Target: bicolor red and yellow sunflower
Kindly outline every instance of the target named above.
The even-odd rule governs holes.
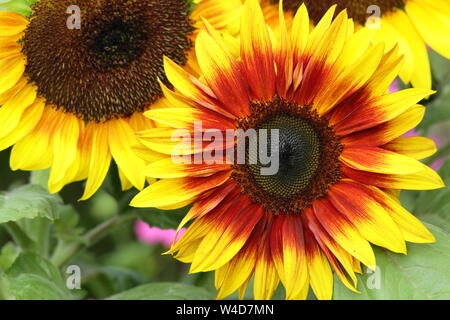
[[[178,0],[89,0],[83,1],[61,0],[40,0],[30,7],[30,18],[6,11],[0,11],[0,151],[12,146],[10,165],[13,170],[37,170],[51,168],[48,186],[50,193],[58,192],[68,183],[87,179],[83,200],[89,198],[101,186],[113,159],[117,165],[123,189],[134,187],[141,189],[145,186],[145,178],[141,173],[145,166],[145,161],[138,157],[132,149],[140,147],[134,133],[153,126],[151,121],[143,116],[143,112],[159,101],[162,94],[159,81],[169,85],[163,66],[163,55],[168,57],[194,73],[197,67],[192,44],[197,34],[195,28],[198,12],[192,9],[202,1]],[[207,10],[208,6],[203,3],[202,10]],[[22,3],[19,9],[25,11]]]
[[[269,32],[257,0],[247,0],[242,14],[239,59],[230,53],[218,32],[205,20],[206,31],[201,31],[194,46],[203,77],[195,78],[169,59],[165,58],[165,71],[175,90],[163,87],[166,107],[145,112],[159,127],[139,133],[139,140],[153,152],[165,154],[165,158],[148,165],[145,170],[147,176],[160,179],[137,195],[130,205],[138,207],[176,208],[194,203],[179,227],[191,223],[179,241],[168,251],[181,261],[191,264],[190,272],[215,271],[215,285],[219,291],[218,298],[223,298],[238,290],[242,299],[250,279],[254,279],[254,298],[270,299],[280,282],[285,286],[287,299],[305,299],[310,286],[318,299],[331,299],[333,290],[332,269],[349,289],[356,291],[356,273],[361,272],[361,264],[371,268],[377,265],[371,244],[383,247],[397,253],[407,254],[406,242],[425,243],[435,241],[424,225],[401,205],[398,199],[398,191],[402,189],[433,189],[443,187],[443,182],[437,174],[418,160],[433,154],[436,149],[432,141],[423,137],[406,138],[401,136],[421,121],[425,108],[417,103],[434,92],[427,89],[413,88],[389,94],[388,87],[401,69],[402,58],[397,47],[385,53],[384,44],[372,45],[373,30],[363,28],[354,33],[353,22],[344,10],[333,20],[335,7],[331,8],[311,31],[307,7],[301,6],[293,19],[290,31],[286,26],[283,11],[279,10],[280,32],[278,38]],[[275,174],[263,174],[264,161],[249,162],[251,154],[248,150],[243,164],[223,154],[235,151],[237,140],[224,139],[226,134],[240,129],[244,132],[250,130],[277,129],[279,134],[278,147],[279,169]],[[206,154],[217,160],[209,163],[201,160]],[[173,161],[180,156],[189,161]],[[174,138],[184,133],[186,139]]]
[[[386,52],[398,44],[400,53],[405,56],[405,62],[399,73],[403,82],[408,83],[420,88],[432,88],[432,80],[429,60],[426,45],[450,60],[450,2],[446,0],[283,0],[283,7],[286,13],[286,22],[289,28],[293,13],[304,3],[309,11],[311,24],[316,24],[332,5],[337,5],[337,12],[347,8],[348,16],[354,20],[356,30],[364,26],[378,30],[374,39],[374,43],[385,43]],[[279,0],[258,0],[260,1],[267,24],[274,29],[278,24],[277,16]],[[235,13],[239,12],[239,6],[243,6],[244,0],[233,0],[226,4],[231,6]],[[237,25],[239,20],[235,17],[230,24]],[[225,6],[219,1],[216,6]]]

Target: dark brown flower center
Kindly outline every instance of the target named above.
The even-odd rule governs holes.
[[[251,161],[252,157],[251,148],[247,148],[247,155],[245,164],[235,164],[232,176],[253,201],[262,205],[267,210],[276,214],[281,213],[299,213],[305,208],[311,205],[313,201],[326,195],[329,188],[341,179],[341,175],[339,157],[342,151],[342,146],[329,125],[327,119],[321,117],[309,106],[299,106],[295,103],[278,98],[274,98],[271,102],[253,102],[251,115],[238,121],[238,128],[247,131],[251,129],[255,129],[261,149],[261,142],[267,141],[266,151],[276,150],[277,170],[270,174],[262,174],[262,169],[269,165],[260,161]],[[273,143],[278,144],[274,149]],[[264,139],[259,139],[262,134]]]
[[[22,40],[24,53],[28,59],[25,74],[38,88],[38,93],[49,104],[74,114],[87,121],[104,121],[114,118],[129,116],[137,111],[142,111],[161,96],[158,78],[168,85],[163,66],[163,56],[167,56],[179,64],[186,64],[186,53],[192,46],[189,36],[193,29],[189,14],[190,6],[188,0],[41,0],[34,5],[29,25]],[[78,13],[67,9],[79,7],[80,28],[68,27],[68,23]]]
[[[138,20],[126,22],[119,18],[115,21],[106,24],[100,28],[96,25],[89,26],[91,30],[86,32],[84,41],[91,57],[91,63],[101,68],[127,66],[141,55],[145,47],[145,43],[148,39],[147,33],[142,30]]]
[[[248,164],[249,170],[259,187],[271,194],[283,197],[289,197],[294,196],[305,189],[308,186],[318,167],[320,158],[320,141],[313,127],[307,120],[287,114],[279,114],[259,125],[256,132],[260,133],[262,128],[272,133],[274,129],[278,130],[278,141],[279,146],[278,151],[278,171],[273,175],[261,175],[261,169],[266,166],[258,160],[256,164]],[[267,134],[268,151],[272,149],[272,145],[277,142],[272,141],[272,134]]]
[[[344,9],[347,9],[348,15],[360,24],[364,25],[368,17],[374,13],[372,11],[368,13],[368,8],[372,6],[378,6],[380,9],[380,14],[382,15],[390,12],[396,8],[401,8],[404,6],[405,0],[283,0],[283,8],[286,10],[296,11],[302,3],[305,3],[310,16],[314,23],[318,22],[332,5],[337,4],[336,12],[339,12]],[[269,0],[274,4],[278,4],[280,0]]]

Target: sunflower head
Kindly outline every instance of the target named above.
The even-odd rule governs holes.
[[[158,101],[162,95],[160,81],[170,86],[164,71],[163,60],[164,55],[187,68],[192,59],[188,59],[195,34],[191,0],[85,0],[81,1],[58,0],[33,1],[30,17],[0,10],[0,128],[0,151],[13,145],[10,164],[13,170],[39,170],[51,168],[48,186],[50,192],[57,192],[71,182],[87,179],[85,192],[81,199],[87,199],[100,187],[108,171],[112,159],[116,161],[123,190],[135,187],[142,190],[146,181],[141,172],[146,162],[137,157],[133,149],[140,147],[135,135],[136,131],[152,127],[153,123],[142,115],[143,111]]]
[[[380,9],[380,13],[387,14],[397,9],[403,8],[406,0],[323,0],[319,1],[313,0],[283,0],[283,9],[287,11],[292,11],[296,12],[301,5],[305,4],[309,10],[309,12],[311,19],[314,23],[318,23],[326,12],[332,5],[336,5],[338,12],[342,10],[347,9],[349,17],[362,25],[364,25],[371,13],[370,8],[375,6]],[[268,0],[273,4],[277,4],[281,2],[278,0]]]
[[[320,117],[317,112],[310,105],[300,106],[293,101],[284,100],[277,96],[269,101],[250,101],[251,111],[248,116],[237,119],[237,129],[247,130],[256,129],[258,142],[262,138],[261,135],[268,131],[278,130],[278,138],[276,142],[267,137],[268,150],[272,150],[272,144],[277,143],[277,154],[278,166],[275,174],[264,174],[265,164],[259,159],[253,163],[249,157],[250,150],[247,150],[247,157],[245,163],[234,165],[232,177],[250,197],[253,201],[262,205],[266,210],[276,214],[281,212],[288,213],[300,212],[307,207],[316,199],[326,195],[327,189],[340,180],[341,174],[339,162],[339,156],[343,149],[340,143],[340,138],[336,136],[326,117]]]
[[[409,83],[418,88],[432,88],[432,78],[427,46],[450,60],[450,48],[448,38],[450,31],[450,25],[447,20],[450,13],[450,2],[446,0],[436,0],[432,1],[426,0],[284,0],[282,2],[286,15],[287,26],[290,27],[291,14],[295,13],[301,5],[306,5],[310,18],[311,24],[317,25],[330,7],[336,4],[336,13],[346,9],[349,18],[353,19],[356,28],[367,27],[377,31],[372,43],[384,43],[386,52],[390,50],[397,44],[399,51],[405,58],[405,62],[399,72],[399,76],[403,82]],[[276,29],[278,22],[275,17],[278,9],[279,0],[260,0],[266,20],[271,27]]]
[[[444,185],[436,173],[417,160],[436,151],[433,142],[424,138],[405,138],[400,136],[420,122],[425,110],[418,102],[434,92],[429,90],[411,89],[389,94],[387,89],[398,73],[402,60],[396,47],[384,54],[384,45],[371,45],[372,30],[364,29],[354,32],[353,23],[344,10],[334,18],[335,6],[328,11],[311,31],[307,7],[301,6],[292,21],[292,28],[287,27],[281,5],[279,11],[279,32],[271,34],[257,0],[247,0],[242,14],[239,58],[233,55],[218,32],[207,23],[194,44],[202,76],[199,80],[169,60],[165,59],[165,71],[174,89],[163,88],[166,107],[147,111],[146,115],[157,123],[159,127],[140,133],[140,141],[150,149],[167,156],[145,168],[146,175],[159,179],[132,200],[132,206],[170,208],[194,204],[180,225],[193,221],[182,237],[169,251],[179,260],[191,263],[191,272],[217,271],[215,284],[219,291],[218,298],[223,298],[237,290],[242,298],[250,279],[254,278],[254,296],[258,299],[269,299],[280,282],[285,286],[287,299],[305,299],[310,286],[319,299],[332,298],[333,269],[349,289],[356,291],[356,273],[361,272],[361,263],[372,268],[377,264],[370,243],[406,254],[405,242],[431,242],[435,239],[421,223],[401,206],[396,196],[399,189],[435,189]],[[269,174],[263,172],[270,163],[260,154],[244,149],[239,163],[240,140],[246,146],[261,138],[277,157],[277,170]],[[242,140],[230,134],[237,131],[247,133]],[[175,161],[181,155],[185,161]]]
[[[29,24],[21,41],[23,45],[23,52],[27,59],[24,75],[37,87],[38,95],[44,98],[47,103],[76,115],[86,121],[104,121],[113,118],[127,117],[136,112],[140,112],[160,97],[161,92],[157,79],[167,82],[163,69],[162,56],[168,56],[179,64],[186,64],[186,53],[191,47],[190,33],[194,30],[189,16],[189,3],[183,0],[157,1],[127,1],[123,0],[111,1],[63,1],[41,0],[34,5]],[[79,28],[68,27],[70,8],[74,8],[79,20]]]

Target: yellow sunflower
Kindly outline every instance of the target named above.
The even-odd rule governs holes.
[[[57,192],[68,183],[87,179],[86,186],[82,199],[87,199],[100,187],[107,173],[112,159],[116,162],[123,188],[127,189],[133,186],[142,190],[146,178],[141,174],[146,162],[134,154],[133,147],[140,148],[134,132],[152,127],[152,122],[143,116],[142,112],[158,101],[162,94],[158,80],[168,85],[163,66],[163,56],[169,57],[193,72],[196,68],[195,55],[191,54],[193,41],[197,33],[195,29],[197,10],[192,13],[193,1],[183,0],[113,0],[88,0],[84,1],[60,0],[41,0],[32,6],[32,15],[28,18],[8,11],[0,11],[0,144],[0,151],[13,145],[10,163],[12,170],[37,170],[51,168],[48,185],[50,192]],[[206,10],[208,5],[202,4],[201,9]]]
[[[286,22],[289,27],[292,14],[303,4],[307,6],[311,19],[311,24],[316,24],[327,11],[331,5],[337,5],[337,11],[347,9],[348,16],[355,21],[355,29],[364,26],[378,30],[377,35],[373,38],[374,43],[384,42],[386,46],[384,50],[388,51],[398,44],[400,52],[405,56],[405,62],[399,74],[403,82],[410,83],[415,87],[426,88],[431,88],[432,84],[430,67],[426,45],[450,60],[450,1],[446,0],[283,0],[283,7],[287,14]],[[279,0],[259,0],[267,23],[272,28],[278,24],[277,15]],[[244,0],[233,0],[235,11],[238,11],[237,5],[239,1],[243,5]]]
[[[193,14],[193,18],[197,22],[196,26],[199,31],[203,26],[201,19],[202,17],[206,19],[217,29],[222,30],[231,35],[239,35],[240,20],[242,9],[242,0],[202,0],[197,6]]]
[[[425,108],[416,103],[433,92],[427,89],[410,89],[388,94],[388,88],[400,69],[402,58],[395,47],[386,54],[383,44],[371,45],[374,30],[363,28],[354,33],[352,21],[344,10],[333,20],[335,7],[331,8],[311,31],[307,8],[301,5],[288,32],[281,9],[279,37],[271,36],[257,0],[250,0],[245,3],[242,17],[240,58],[234,58],[216,30],[206,22],[206,31],[201,31],[194,47],[203,76],[198,80],[169,59],[165,59],[165,71],[175,90],[164,89],[167,107],[148,111],[144,114],[161,126],[139,133],[140,141],[152,151],[166,154],[165,158],[146,166],[145,175],[161,179],[138,194],[132,201],[131,206],[166,208],[194,204],[179,226],[192,222],[180,240],[169,250],[178,260],[191,264],[190,272],[215,271],[215,285],[219,291],[218,298],[223,298],[238,290],[242,299],[250,279],[254,277],[254,298],[269,299],[280,282],[286,287],[286,299],[305,299],[310,285],[318,299],[331,299],[334,270],[347,287],[356,292],[356,273],[361,272],[361,263],[372,268],[377,264],[370,243],[406,255],[405,241],[420,243],[434,242],[433,236],[417,219],[401,206],[396,195],[399,189],[433,189],[443,187],[443,182],[435,172],[417,160],[436,152],[432,140],[423,137],[406,138],[400,136],[421,122]],[[279,162],[278,170],[270,175],[265,172],[267,161],[250,161],[253,153],[246,151],[243,162],[235,161],[240,139],[225,139],[230,132],[253,130],[262,138],[264,130],[278,130],[278,143],[273,139]]]

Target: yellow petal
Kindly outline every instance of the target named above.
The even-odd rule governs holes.
[[[203,165],[193,164],[189,165],[185,164],[175,164],[171,158],[166,158],[161,160],[154,162],[150,164],[144,169],[143,173],[147,176],[157,178],[180,178],[190,176],[205,176],[213,174],[220,171],[231,170],[231,167],[228,165],[210,164],[212,165],[202,164]]]
[[[246,281],[251,276],[255,266],[256,258],[256,250],[252,250],[252,248],[244,248],[228,263],[216,271],[216,278],[220,277],[222,281],[218,280],[218,284],[221,284],[216,287],[220,289],[216,299],[222,299],[226,297],[232,293],[240,288]]]
[[[90,130],[92,135],[92,140],[91,149],[89,153],[90,158],[89,159],[88,176],[84,192],[80,200],[86,200],[94,194],[102,184],[110,167],[111,155],[108,144],[108,126],[102,123],[94,124],[88,124],[87,130]]]
[[[13,131],[19,123],[21,117],[23,113],[36,99],[37,93],[35,87],[31,85],[25,85],[25,87],[21,90],[14,96],[10,99],[4,103],[4,105],[0,107],[0,125],[1,129],[0,136],[6,135]]]
[[[280,280],[277,271],[273,262],[271,261],[267,243],[268,239],[261,239],[261,248],[259,251],[257,260],[255,268],[254,279],[254,296],[255,300],[269,300],[273,297],[274,292],[278,286]]]
[[[349,144],[353,145],[378,146],[383,145],[399,137],[417,126],[422,120],[425,114],[425,107],[420,105],[416,105],[392,120],[370,129],[355,133],[344,138],[343,137],[342,143],[346,145]]]
[[[67,112],[63,117],[59,127],[55,132],[53,139],[53,161],[48,182],[48,187],[50,192],[53,193],[59,192],[62,187],[69,182],[67,180],[69,176],[67,173],[68,170],[76,159],[78,150],[78,144],[80,129],[79,119]]]
[[[303,53],[308,43],[309,34],[310,28],[310,23],[308,13],[306,6],[302,4],[295,15],[293,20],[291,32],[291,42],[293,46],[293,49],[298,60],[299,60]]]
[[[344,71],[338,78],[335,84],[326,88],[320,92],[318,94],[314,101],[314,105],[320,114],[324,114],[332,108],[349,92],[362,87],[370,78],[378,67],[383,56],[384,46],[381,44],[367,51],[358,61]]]
[[[399,137],[385,145],[384,148],[418,160],[420,160],[431,156],[436,153],[437,150],[435,142],[431,139],[423,137]]]
[[[9,36],[21,33],[23,31],[24,31],[28,24],[28,21],[22,16],[16,13],[11,12],[7,11],[0,11],[0,34],[3,36]]]
[[[396,224],[385,209],[373,198],[365,185],[346,180],[342,180],[341,182],[333,186],[329,193],[329,198],[332,203],[342,214],[346,216],[357,229],[362,236],[373,244],[384,247],[394,252],[406,254],[406,247],[403,235]],[[351,194],[351,199],[347,196]]]
[[[409,174],[418,172],[423,170],[424,165],[418,161],[414,159],[404,155],[380,148],[372,147],[361,147],[357,146],[353,147],[346,147],[340,157],[343,163],[349,167],[354,169],[377,173],[392,174]]]
[[[398,226],[402,233],[406,241],[417,243],[431,243],[435,241],[434,237],[422,223],[402,206],[400,202],[391,195],[385,193],[374,187],[370,187],[370,190],[374,193],[370,194],[383,206]]]
[[[424,165],[423,164],[422,170],[411,174],[383,174],[367,172],[343,167],[342,169],[345,175],[350,178],[359,182],[387,189],[391,188],[409,190],[432,190],[444,187],[444,183],[438,174],[430,168]]]
[[[372,249],[367,240],[363,238],[359,231],[341,214],[336,209],[329,201],[325,200],[315,202],[313,206],[314,210],[314,213],[318,220],[334,241],[349,253],[367,266],[370,267],[375,265],[375,257]]]
[[[225,45],[221,44],[215,39],[219,37],[212,30],[210,31],[215,37],[215,38],[206,32],[200,32],[196,41],[196,49],[197,59],[203,75],[209,86],[216,96],[227,108],[229,112],[239,117],[243,116],[249,112],[249,97],[241,75],[237,65],[237,61],[228,50],[224,49]]]
[[[44,110],[44,102],[41,100],[37,100],[34,104],[29,107],[22,115],[19,125],[10,133],[0,138],[0,150],[3,150],[11,146],[24,137],[30,133],[36,126],[40,120]]]
[[[398,37],[400,44],[404,41],[404,46],[409,46],[413,61],[411,76],[411,82],[414,87],[420,88],[431,89],[431,73],[427,50],[424,42],[414,26],[416,21],[412,20],[405,14],[403,10],[398,9],[392,14],[388,15],[384,18],[382,23],[392,26],[391,32],[398,32]]]
[[[13,55],[20,53],[20,52],[22,48],[18,43],[11,43],[1,44],[1,41],[0,43],[0,59]]]
[[[126,177],[136,188],[140,190],[144,187],[145,181],[145,177],[142,173],[145,166],[145,162],[134,154],[132,146],[138,144],[135,134],[127,122],[121,119],[114,120],[107,121],[108,127],[108,135],[110,151],[115,161]]]
[[[241,22],[241,55],[243,72],[252,94],[252,98],[264,101],[272,99],[275,92],[275,67],[271,41],[266,23],[260,6],[256,0],[246,0]]]
[[[25,60],[24,56],[20,53],[0,59],[0,74],[2,75],[0,78],[0,94],[2,94],[13,87],[23,75],[25,68]]]
[[[225,205],[213,213],[216,217],[217,221],[214,228],[210,230],[203,239],[198,248],[191,266],[190,272],[202,272],[214,270],[221,267],[231,260],[243,247],[247,242],[253,240],[249,238],[264,212],[255,205],[251,205],[249,201],[241,204],[238,200],[233,203]]]
[[[169,179],[164,179],[154,183],[142,191],[132,200],[130,205],[137,207],[156,207],[165,206],[195,198],[198,195],[210,189],[222,184],[229,179],[230,172],[223,173],[219,173],[213,176],[204,178],[191,178]]]
[[[404,56],[400,55],[399,52],[398,46],[396,45],[389,51],[384,55],[377,69],[369,80],[367,84],[367,89],[370,90],[373,96],[380,96],[386,94],[395,78],[398,76],[400,71],[403,66],[404,62]]]
[[[448,39],[450,20],[449,15],[444,13],[449,11],[449,1],[437,0],[432,3],[429,1],[419,1],[415,0],[413,1],[407,1],[405,5],[406,12],[411,18],[417,29],[427,43],[436,51],[448,59],[450,59],[450,43]]]
[[[65,114],[60,111],[54,109],[50,107],[45,107],[41,119],[32,132],[16,143],[11,151],[10,165],[13,170],[42,170],[50,167],[52,163],[53,153],[53,138],[61,118]]]
[[[307,258],[310,283],[313,290],[316,296],[320,300],[331,300],[333,291],[333,277],[331,268],[329,264],[325,255],[321,252],[320,248],[317,248],[314,255],[309,255],[307,250],[308,260]]]

